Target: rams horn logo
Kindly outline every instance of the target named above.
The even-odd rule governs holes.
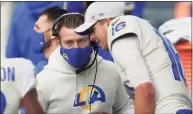
[[[63,56],[65,59],[68,59],[68,55],[64,53]]]
[[[88,109],[94,110],[94,108],[91,108],[89,104],[93,104],[98,101],[99,102],[105,102],[106,100],[105,95],[102,89],[99,87],[95,85],[88,85],[88,88],[85,87],[80,90],[80,94],[79,92],[75,97],[73,108],[74,107],[82,106],[80,107],[84,110],[90,110]],[[92,87],[93,87],[92,95],[91,96],[91,101],[90,98],[90,94],[87,93],[91,93]]]

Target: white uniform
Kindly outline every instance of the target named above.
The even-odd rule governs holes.
[[[110,113],[114,112],[116,114],[130,113],[134,112],[133,105],[133,100],[129,98],[122,83],[121,78],[116,71],[113,63],[109,61],[103,60],[99,57],[97,57],[97,63],[98,61],[96,79],[91,97],[91,102],[90,99],[90,94],[91,92],[96,70],[96,63],[89,69],[77,75],[75,72],[76,69],[66,62],[60,54],[60,48],[57,48],[50,56],[48,65],[44,67],[44,70],[37,75],[37,90],[39,98],[39,101],[45,113],[62,113],[68,114],[72,113],[74,114],[85,113],[89,113],[89,108],[91,104],[91,111],[102,111]],[[92,55],[89,64],[93,61],[95,55]]]
[[[27,92],[34,88],[35,88],[35,80],[34,67],[32,63],[28,60],[21,58],[15,58],[11,59],[1,59],[1,92],[0,90],[1,98],[1,114],[4,113],[17,113],[20,107],[20,102]]]
[[[184,109],[191,109],[191,101],[188,96],[187,88],[185,82],[183,69],[181,65],[179,57],[177,53],[171,44],[167,39],[162,37],[151,25],[148,21],[139,18],[134,16],[121,16],[111,20],[113,21],[109,24],[108,33],[108,45],[117,66],[119,72],[125,85],[129,88],[133,87],[135,88],[139,85],[145,82],[152,82],[155,88],[156,96],[155,113],[176,113],[177,110]],[[132,33],[136,35],[131,37],[123,35],[129,34],[127,33]]]

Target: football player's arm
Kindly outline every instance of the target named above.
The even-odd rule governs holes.
[[[134,87],[135,91],[135,113],[138,114],[152,114],[153,112],[155,100],[155,92],[154,87],[151,81],[149,72],[145,62],[139,49],[138,39],[136,35],[134,34],[125,34],[116,39],[112,45],[112,54],[114,59],[120,64],[122,68],[122,72],[126,72],[124,73],[128,76],[131,83]]]
[[[24,72],[25,76],[24,74],[25,77],[23,78],[22,89],[21,93],[22,95],[21,103],[21,107],[24,108],[25,112],[28,114],[32,113],[37,114],[43,114],[42,108],[41,107],[38,101],[37,93],[36,88],[36,84],[35,73],[33,64],[30,61],[29,64],[25,66],[26,68],[27,69],[23,69],[25,73]]]
[[[117,83],[116,94],[114,103],[113,108],[113,113],[116,114],[134,114],[134,103],[132,99],[131,100],[130,96],[128,96],[125,89],[120,76],[119,75],[117,81],[116,79]]]
[[[32,113],[37,114],[43,114],[43,111],[38,101],[37,92],[35,88],[32,89],[28,92],[26,94],[21,101],[21,106],[26,110],[24,111],[28,114]]]

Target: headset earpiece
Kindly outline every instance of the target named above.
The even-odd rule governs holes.
[[[56,29],[52,29],[52,35],[54,36],[58,36],[58,30]]]

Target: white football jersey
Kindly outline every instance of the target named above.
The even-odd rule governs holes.
[[[155,29],[152,26],[149,22],[143,19],[133,16],[121,16],[113,19],[109,25],[108,32],[108,45],[111,52],[116,65],[124,83],[127,88],[131,90],[135,88],[139,85],[145,82],[152,82],[155,88],[156,96],[156,102],[155,113],[172,113],[180,109],[191,109],[191,102],[188,96],[187,88],[185,83],[184,72],[180,60],[180,58],[175,49],[167,38],[165,38]],[[129,33],[133,33],[137,36],[131,40],[128,35],[127,38],[120,38]],[[130,48],[134,46],[136,48]]]
[[[35,88],[35,81],[34,66],[31,61],[21,58],[13,58],[11,59],[1,59],[1,92],[0,90],[1,98],[1,114],[6,113],[17,113],[20,107],[20,102],[27,92],[34,88]]]

